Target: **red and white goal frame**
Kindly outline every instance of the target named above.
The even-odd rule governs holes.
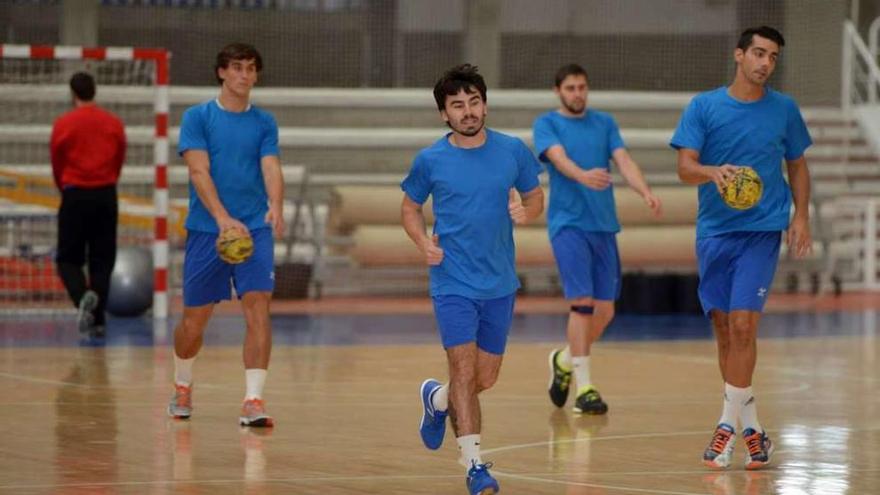
[[[154,104],[155,122],[154,145],[155,187],[153,196],[154,206],[154,235],[152,249],[154,273],[154,284],[153,313],[154,318],[167,318],[169,310],[169,281],[168,277],[169,255],[168,220],[169,207],[168,174],[167,170],[169,158],[168,126],[169,122],[169,62],[170,54],[166,49],[122,47],[89,47],[34,45],[0,44],[0,59],[87,60],[101,61],[106,60],[135,60],[154,63]]]

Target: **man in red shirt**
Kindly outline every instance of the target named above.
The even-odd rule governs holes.
[[[123,124],[117,116],[95,104],[96,85],[93,76],[80,72],[73,75],[70,80],[74,109],[59,117],[54,123],[50,145],[54,181],[63,195],[58,219],[58,243],[56,260],[58,272],[74,304],[78,309],[78,324],[81,333],[96,337],[104,337],[105,319],[104,314],[116,252],[116,237],[118,210],[116,186],[127,148]],[[83,265],[88,262],[88,281],[83,272]]]

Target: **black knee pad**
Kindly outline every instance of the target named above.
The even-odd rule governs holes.
[[[594,306],[578,305],[573,305],[569,307],[571,311],[584,315],[592,315],[594,312]]]

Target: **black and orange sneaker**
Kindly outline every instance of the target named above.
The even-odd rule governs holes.
[[[735,431],[733,427],[725,423],[720,423],[717,426],[710,442],[703,454],[703,462],[706,466],[717,469],[722,469],[727,468],[730,464],[735,443],[736,437]]]
[[[759,469],[769,464],[774,448],[773,444],[765,432],[758,432],[751,428],[747,428],[742,432],[743,438],[747,448],[747,454],[745,462],[745,469],[750,470]]]

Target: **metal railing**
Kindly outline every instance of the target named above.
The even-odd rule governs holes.
[[[878,87],[880,87],[880,67],[878,67],[876,56],[877,46],[876,36],[880,30],[880,24],[876,19],[872,24],[868,36],[875,36],[872,41],[873,51],[860,36],[854,24],[850,21],[845,21],[843,31],[842,65],[841,106],[845,113],[849,114],[852,110],[853,105],[877,103],[878,95]]]
[[[877,121],[877,115],[880,110],[880,68],[877,57],[880,50],[880,16],[871,23],[868,32],[868,44],[864,41],[851,21],[845,21],[843,27],[841,105],[845,119],[850,122],[857,116],[863,130],[869,139],[880,131],[865,123]],[[880,278],[877,273],[880,266],[878,218],[880,211],[880,201],[873,197],[863,198],[840,198],[834,202],[835,231],[832,242],[832,249],[836,251],[831,258],[837,262],[848,260],[854,262],[853,288],[868,290],[880,290]],[[866,117],[868,112],[874,113],[874,117]]]
[[[858,290],[880,290],[880,242],[878,228],[880,224],[880,200],[873,198],[840,198],[833,203],[835,221],[832,225],[830,263],[832,270],[843,280],[844,288]]]

